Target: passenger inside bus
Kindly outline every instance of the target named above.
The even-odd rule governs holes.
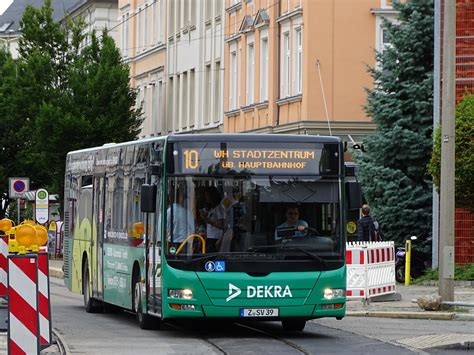
[[[185,204],[185,192],[183,187],[180,187],[175,190],[176,196],[175,201],[172,206],[172,210],[170,207],[167,210],[167,226],[168,236],[172,233],[173,246],[177,248],[190,234],[194,233],[195,228],[194,219],[191,213],[191,209],[186,209]]]
[[[221,196],[218,190],[215,186],[206,187],[204,195],[205,197],[206,208],[201,210],[201,217],[206,224],[206,233],[207,237],[206,244],[206,252],[217,252],[222,242],[223,233],[225,228],[226,212],[221,203]]]

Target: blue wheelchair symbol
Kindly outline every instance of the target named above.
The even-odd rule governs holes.
[[[225,261],[216,261],[215,264],[215,271],[218,272],[224,272],[225,270]]]
[[[205,270],[209,272],[213,272],[215,269],[215,265],[213,261],[209,261],[205,263]]]

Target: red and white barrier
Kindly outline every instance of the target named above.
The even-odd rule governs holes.
[[[395,293],[395,251],[394,242],[357,242],[353,243],[347,243],[346,248],[347,280],[347,286],[346,291],[347,299],[362,299],[366,300],[373,297],[388,294]]]
[[[0,235],[0,298],[6,298],[7,296],[7,268],[8,248],[8,236],[6,235]]]
[[[9,302],[8,313],[8,354],[40,354],[39,327],[38,296],[38,257],[34,254],[29,254],[25,255],[8,255],[8,298]]]
[[[51,333],[52,335],[51,325],[50,292],[49,283],[49,267],[48,252],[44,253],[38,253],[38,301],[39,320],[40,330],[40,344],[41,348],[45,348],[51,345]]]

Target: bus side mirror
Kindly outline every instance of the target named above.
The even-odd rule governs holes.
[[[362,204],[362,194],[361,187],[359,182],[355,182],[349,181],[351,182],[346,182],[346,186],[345,184],[346,189],[347,205],[349,210],[352,210],[361,208]]]
[[[141,187],[141,205],[140,203],[141,212],[148,213],[154,213],[156,210],[156,201],[157,189],[156,185],[152,185],[144,184]]]

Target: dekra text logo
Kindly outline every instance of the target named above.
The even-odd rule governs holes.
[[[290,287],[287,284],[283,287],[278,285],[254,286],[247,286],[246,294],[247,298],[278,298],[293,297]],[[229,295],[225,301],[228,302],[242,293],[242,290],[233,284],[229,283]]]

